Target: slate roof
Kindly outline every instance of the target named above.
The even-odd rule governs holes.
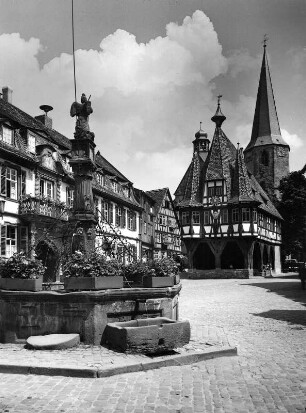
[[[282,138],[277,114],[271,78],[267,55],[265,46],[264,51],[259,82],[253,125],[251,139],[245,150],[246,151],[256,146],[268,145],[271,144],[289,146]]]
[[[204,182],[212,180],[225,180],[228,202],[229,204],[248,203],[259,204],[258,208],[281,220],[282,218],[265,192],[253,176],[247,169],[244,159],[242,148],[236,148],[224,133],[220,126],[217,125],[208,155],[204,163],[201,165],[198,154],[195,152],[191,163],[188,168],[175,193],[176,197],[182,198],[177,204],[177,208],[203,206],[202,202]],[[221,115],[219,116],[217,111],[214,117],[217,124],[221,125],[220,121]]]
[[[101,154],[99,150],[96,154],[95,161],[96,165],[104,170],[109,174],[112,175],[122,181],[124,181],[130,184],[132,184],[133,183],[129,180],[119,171],[108,161],[101,155]]]
[[[195,152],[192,160],[184,176],[175,192],[175,196],[183,196],[182,205],[187,206],[201,206],[201,177],[204,165],[204,163],[202,159],[197,152]]]
[[[168,191],[169,193],[169,189],[167,188],[164,188],[160,189],[153,190],[147,191],[144,192],[155,201],[156,205],[156,211],[159,211],[165,196]]]
[[[71,143],[69,139],[57,131],[53,129],[47,127],[37,120],[12,104],[0,98],[0,113],[1,115],[23,127],[33,130],[33,131],[42,132],[48,136],[51,141],[62,148],[70,149]]]
[[[236,155],[236,159],[232,183],[231,198],[228,203],[254,203],[259,204],[259,200],[255,198],[255,193],[253,193],[251,183],[247,169],[244,161],[243,154],[243,148],[237,148]]]

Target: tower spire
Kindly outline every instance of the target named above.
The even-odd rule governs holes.
[[[221,128],[222,124],[226,118],[223,114],[220,107],[220,101],[222,97],[222,95],[218,95],[217,98],[217,109],[215,114],[211,119],[215,124],[216,122],[216,127]]]
[[[281,135],[274,96],[270,72],[267,55],[267,42],[268,38],[265,34],[263,42],[263,56],[259,82],[255,111],[252,130],[251,140],[247,146],[246,151],[252,147],[272,144],[279,145],[287,145]]]

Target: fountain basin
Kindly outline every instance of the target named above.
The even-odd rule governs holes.
[[[163,317],[158,317],[154,318],[146,318],[123,322],[108,323],[104,332],[104,342],[110,347],[118,351],[129,353],[158,354],[171,351],[175,348],[179,348],[189,343],[190,337],[190,323],[187,321],[179,321]]]

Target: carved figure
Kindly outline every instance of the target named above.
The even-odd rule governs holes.
[[[89,123],[88,119],[90,114],[94,112],[91,106],[90,96],[88,100],[84,92],[81,97],[81,103],[75,102],[72,105],[70,111],[70,116],[72,117],[77,116],[75,131],[74,135],[76,139],[84,139],[88,138],[94,140],[94,133],[90,132]]]

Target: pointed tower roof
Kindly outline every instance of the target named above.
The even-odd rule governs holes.
[[[182,206],[201,206],[201,199],[200,192],[201,184],[200,186],[201,173],[204,163],[198,152],[194,152],[192,160],[183,178],[177,188],[174,194],[176,196],[181,196],[182,198],[178,205]]]
[[[236,155],[235,167],[232,182],[232,191],[230,203],[244,203],[244,202],[248,203],[252,202],[253,203],[260,203],[255,197],[252,190],[252,186],[244,160],[243,153],[243,148],[239,148],[239,143],[238,145]]]
[[[212,118],[212,119],[216,124],[214,135],[211,146],[210,152],[207,159],[207,167],[205,177],[206,180],[212,180],[221,179],[226,181],[227,191],[228,198],[230,197],[231,191],[231,171],[236,152],[235,146],[232,143],[226,136],[221,128],[222,123],[226,118],[221,111],[220,106],[220,95],[218,98],[218,105],[216,113]]]
[[[289,146],[282,138],[277,114],[271,79],[270,71],[267,57],[266,44],[264,41],[264,50],[260,75],[253,125],[251,139],[245,150],[248,150],[256,146],[268,145],[272,144],[277,145],[282,145]]]

